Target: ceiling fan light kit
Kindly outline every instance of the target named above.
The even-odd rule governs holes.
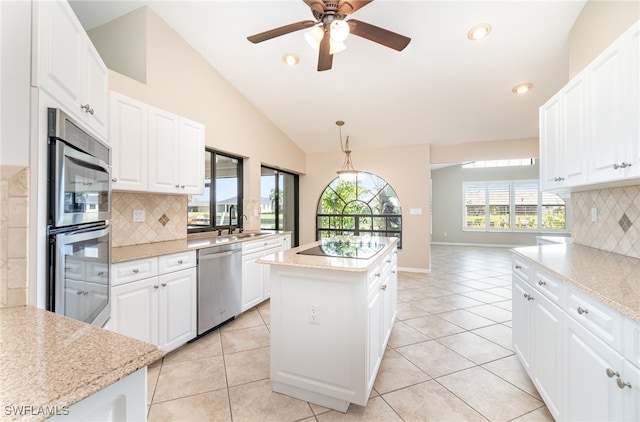
[[[350,33],[401,52],[412,39],[368,23],[353,19],[345,20],[346,16],[369,4],[372,0],[302,0],[309,6],[316,21],[306,20],[286,25],[247,37],[250,42],[259,43],[286,34],[304,29],[313,28],[305,33],[305,38],[310,45],[317,46],[319,53],[317,70],[322,71],[331,69],[334,54],[347,48],[343,43]]]

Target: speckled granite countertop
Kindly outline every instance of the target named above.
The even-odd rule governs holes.
[[[264,232],[258,236],[252,237],[238,237],[258,232],[249,232],[228,236],[218,236],[213,232],[190,234],[187,238],[175,240],[117,247],[112,248],[111,253],[111,262],[116,263],[182,252],[213,246],[268,238],[274,236],[290,233],[286,231],[282,231],[264,234]]]
[[[568,283],[589,294],[593,297],[633,319],[640,322],[640,259],[625,256],[600,250],[577,244],[558,244],[541,246],[516,248],[511,250],[516,254],[541,266]]]
[[[0,405],[4,416],[10,419],[41,420],[46,416],[6,414],[6,406],[47,406],[60,408],[72,405],[161,358],[164,354],[156,346],[31,306],[0,308]]]
[[[322,241],[315,242],[304,245],[282,252],[264,257],[255,261],[259,263],[281,266],[322,269],[341,271],[362,272],[367,271],[374,266],[383,255],[397,244],[398,238],[376,238],[378,242],[385,244],[384,248],[369,259],[361,259],[337,257],[313,255],[306,255],[298,254],[298,252],[320,245]]]

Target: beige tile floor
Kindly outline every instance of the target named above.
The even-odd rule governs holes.
[[[246,312],[230,323],[200,339],[171,353],[150,367],[148,373],[148,400],[150,421],[443,421],[549,421],[553,420],[512,350],[510,257],[508,249],[434,245],[432,249],[432,272],[428,274],[401,272],[398,278],[398,314],[387,349],[367,407],[351,405],[345,414],[272,392],[269,379],[269,301]]]

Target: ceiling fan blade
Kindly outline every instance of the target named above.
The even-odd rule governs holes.
[[[325,5],[323,1],[321,0],[304,0],[304,1],[312,10],[314,12],[321,14],[323,14],[325,10]]]
[[[322,71],[331,69],[332,65],[332,60],[333,56],[330,52],[330,31],[326,30],[322,39],[319,46],[319,52],[318,65],[317,70]]]
[[[251,43],[259,43],[279,36],[300,30],[314,26],[317,22],[310,20],[305,20],[276,28],[260,33],[246,37]]]
[[[340,0],[338,7],[338,14],[343,15],[347,15],[352,13],[372,2],[374,0]]]
[[[350,33],[365,38],[369,40],[383,45],[401,52],[408,44],[412,40],[409,38],[404,36],[368,23],[353,19],[347,21],[350,27]]]

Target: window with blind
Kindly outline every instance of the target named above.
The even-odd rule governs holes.
[[[463,184],[464,214],[463,230],[492,231],[567,231],[566,202],[557,195],[540,192],[537,181],[515,181],[513,182],[467,182]]]

